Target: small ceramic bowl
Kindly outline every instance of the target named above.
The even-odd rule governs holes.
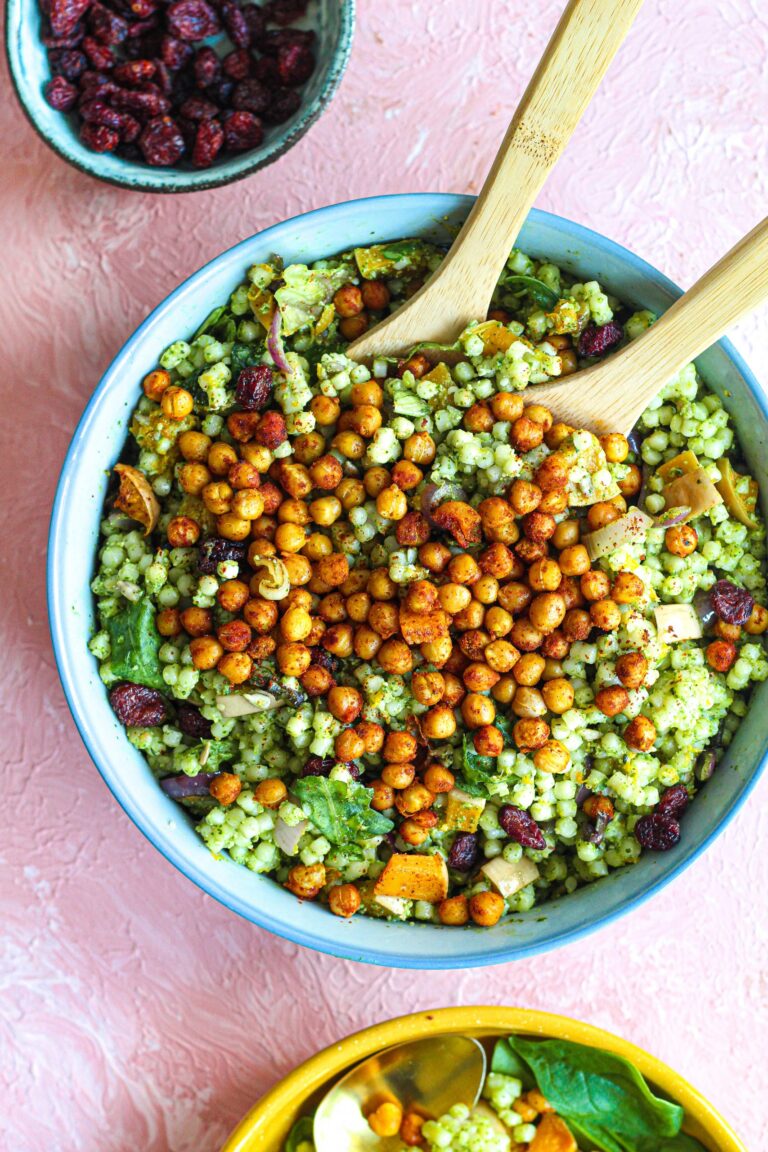
[[[421,236],[448,246],[472,205],[472,198],[447,194],[410,194],[359,200],[314,211],[282,223],[242,242],[201,269],[158,306],[119,352],[90,401],[74,435],[62,472],[53,511],[48,554],[48,600],[54,650],[67,699],[86,747],[118,801],[155,846],[189,878],[228,907],[270,931],[308,947],[355,960],[416,969],[454,969],[500,963],[545,951],[594,931],[649,898],[688,866],[720,833],[750,793],[768,757],[768,681],[756,687],[750,708],[719,768],[687,812],[682,840],[668,853],[645,853],[638,863],[522,914],[507,917],[492,929],[395,922],[360,916],[341,921],[319,903],[299,902],[273,880],[211,854],[179,807],[162,792],[142,755],[132,747],[112,711],[94,659],[86,645],[94,623],[90,586],[108,474],[120,455],[143,376],[156,366],[159,352],[185,333],[194,332],[210,311],[228,297],[248,267],[279,252],[286,262],[309,262],[349,248],[404,237]],[[613,242],[572,222],[533,210],[519,237],[521,249],[565,267],[577,280],[598,278],[612,294],[632,305],[662,313],[681,292],[656,269]],[[752,474],[758,479],[764,502],[768,489],[768,402],[756,379],[727,341],[720,341],[697,360],[703,376],[731,413]]]
[[[263,143],[256,149],[222,159],[208,169],[176,168],[156,168],[109,153],[96,153],[79,140],[77,114],[59,112],[50,107],[44,96],[44,87],[51,75],[46,49],[41,40],[41,10],[39,0],[8,0],[6,11],[6,50],[12,80],[19,102],[36,132],[57,154],[83,172],[106,182],[133,190],[147,192],[189,192],[217,187],[240,179],[273,162],[291,148],[321,115],[335,93],[345,70],[351,52],[355,19],[355,0],[313,0],[309,15],[295,26],[315,29],[317,36],[315,72],[302,90],[302,104],[294,116],[284,124],[267,126]]]
[[[543,1012],[505,1007],[468,1007],[442,1009],[401,1017],[354,1034],[314,1056],[283,1079],[254,1106],[231,1135],[220,1152],[281,1152],[292,1126],[301,1116],[310,1115],[321,1097],[346,1071],[374,1054],[392,1046],[441,1034],[461,1034],[491,1040],[513,1033],[544,1038],[566,1040],[601,1049],[627,1059],[637,1067],[655,1093],[682,1106],[686,1115],[684,1131],[699,1140],[709,1152],[748,1152],[744,1144],[709,1102],[679,1075],[655,1057],[615,1035],[576,1020]]]

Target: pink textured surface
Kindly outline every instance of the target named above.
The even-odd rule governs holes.
[[[3,1011],[0,1038],[6,1147],[16,1152],[63,1149],[198,1152],[214,1148],[255,1097],[305,1056],[354,1029],[408,1010],[451,1003],[513,1003],[568,1013],[619,1032],[668,1061],[709,1096],[755,1150],[768,1143],[763,1077],[768,996],[765,917],[766,861],[768,778],[726,835],[668,891],[612,929],[548,957],[488,971],[437,975],[376,970],[311,954],[256,930],[206,898],[163,861],[115,806],[79,741],[58,685],[45,622],[43,560],[50,503],[70,433],[93,387],[117,349],[150,309],[183,278],[227,246],[285,216],[340,199],[381,192],[477,189],[502,130],[561,8],[560,0],[488,2],[473,0],[359,0],[359,31],[349,72],[330,111],[299,146],[272,168],[228,189],[171,199],[134,195],[91,182],[47,152],[10,99],[0,109],[4,151],[0,227],[11,286],[3,305],[4,392],[21,424],[3,423],[2,486],[5,501],[0,612],[6,657],[0,668],[5,759]],[[622,241],[685,285],[755,223],[766,202],[768,24],[761,0],[650,0],[539,203]],[[768,349],[768,312],[737,333],[737,342],[761,372]]]

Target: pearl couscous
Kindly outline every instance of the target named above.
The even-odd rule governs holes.
[[[99,624],[90,642],[116,715],[168,794],[184,806],[210,852],[272,877],[302,899],[323,901],[334,914],[488,926],[635,862],[643,850],[669,850],[684,833],[684,808],[710,774],[746,711],[751,684],[766,678],[765,530],[726,409],[689,366],[659,392],[630,438],[570,428],[536,401],[535,384],[570,374],[644,331],[655,319],[646,311],[632,314],[595,282],[573,283],[558,268],[513,250],[486,320],[470,325],[451,348],[420,347],[405,359],[355,363],[344,347],[411,294],[444,255],[421,240],[362,248],[312,265],[258,264],[193,337],[173,342],[145,380],[105,512],[93,587]]]

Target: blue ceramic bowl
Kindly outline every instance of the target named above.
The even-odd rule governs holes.
[[[260,926],[308,947],[348,958],[392,966],[432,969],[489,965],[539,953],[600,928],[651,896],[691,863],[723,829],[750,792],[768,755],[768,683],[760,686],[724,762],[687,813],[682,841],[667,854],[645,854],[637,865],[613,873],[598,883],[488,929],[393,923],[359,917],[344,922],[319,905],[298,902],[273,881],[210,854],[178,806],[163,794],[142,757],[129,743],[111,711],[95,660],[85,646],[93,625],[93,604],[89,589],[108,472],[119,456],[143,375],[155,367],[159,352],[176,338],[194,330],[209,311],[227,297],[248,266],[279,252],[287,261],[309,261],[353,246],[417,235],[448,244],[470,208],[471,198],[446,193],[381,197],[332,206],[289,220],[245,241],[208,264],[166,299],[133,335],[107,371],[80,421],[64,465],[53,510],[48,559],[48,593],[52,639],[64,690],[84,743],[115,797],[147,837],[185,875],[226,906]],[[595,277],[625,302],[662,312],[681,291],[655,269],[616,244],[580,226],[549,214],[532,211],[518,242],[525,251],[556,262],[580,278]],[[754,376],[725,340],[699,358],[700,371],[732,413],[753,474],[758,476],[764,498],[768,490],[766,440],[768,405]]]
[[[351,53],[355,18],[355,0],[314,0],[310,16],[295,26],[314,28],[317,33],[317,68],[302,92],[302,103],[296,114],[284,124],[266,127],[265,137],[261,146],[245,153],[223,159],[207,169],[155,168],[108,153],[96,153],[81,143],[78,133],[78,119],[74,113],[65,114],[50,108],[42,91],[51,74],[46,51],[41,39],[41,12],[39,0],[6,0],[6,50],[14,89],[23,109],[36,132],[57,154],[86,174],[122,187],[145,192],[187,192],[218,187],[242,178],[271,163],[292,147],[321,115],[337,89]]]

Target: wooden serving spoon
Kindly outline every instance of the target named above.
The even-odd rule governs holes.
[[[629,433],[653,396],[688,363],[719,339],[728,328],[768,299],[768,221],[766,217],[664,313],[645,334],[603,361],[559,382],[532,387],[524,393],[532,402],[553,408],[558,421],[600,432],[615,431]]]
[[[570,0],[520,103],[476,203],[441,266],[409,302],[348,347],[347,354],[356,359],[403,354],[420,342],[452,343],[470,322],[484,319],[502,269],[533,202],[576,127],[644,0]]]

